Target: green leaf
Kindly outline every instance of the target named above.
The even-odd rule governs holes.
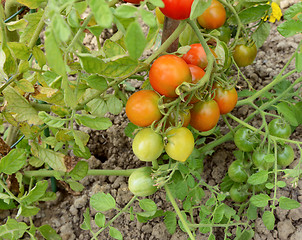
[[[17,68],[16,62],[12,54],[12,52],[8,46],[8,45],[3,43],[2,46],[2,48],[0,50],[0,72],[6,79],[9,75],[10,76],[16,72]]]
[[[109,227],[109,235],[115,239],[122,240],[123,238],[123,237],[120,231],[113,227]]]
[[[295,61],[297,71],[300,72],[302,72],[302,50],[299,52],[297,52],[295,57],[296,59],[296,63]]]
[[[72,190],[76,192],[81,192],[84,188],[84,186],[80,183],[70,179],[69,179],[65,182],[67,182]]]
[[[75,117],[81,124],[90,128],[97,130],[105,130],[112,126],[112,123],[109,118],[105,118],[95,117],[91,115],[82,115],[76,114]]]
[[[16,84],[18,87],[19,88],[23,91],[29,93],[33,93],[35,91],[33,86],[29,81],[25,79],[21,79],[21,80],[16,82]]]
[[[96,213],[95,217],[95,221],[96,225],[100,227],[104,227],[105,225],[106,219],[104,214],[100,212],[99,212],[97,213]]]
[[[79,161],[69,174],[73,180],[80,180],[84,178],[87,174],[89,167],[87,162],[83,161]]]
[[[268,178],[268,171],[266,170],[262,170],[258,172],[253,174],[249,177],[247,182],[252,185],[258,185],[266,182]]]
[[[264,156],[264,160],[267,162],[275,162],[275,158],[274,154],[268,154]]]
[[[157,7],[163,8],[164,6],[164,4],[162,0],[149,0],[149,2],[153,5]]]
[[[105,1],[106,0],[90,0],[89,3],[91,9],[95,17],[95,19],[99,26],[103,27],[104,28],[110,28],[112,24],[113,18],[113,17],[112,13],[108,5]]]
[[[47,224],[40,226],[38,229],[42,236],[47,240],[61,240],[61,238],[51,226]]]
[[[275,221],[275,217],[273,213],[268,211],[265,211],[262,216],[262,219],[264,224],[268,230],[272,230],[274,229]]]
[[[285,102],[280,102],[276,107],[279,114],[283,115],[283,116],[287,122],[288,121],[292,126],[298,126],[298,121],[295,113],[289,104]]]
[[[58,128],[62,128],[63,126],[66,122],[65,120],[59,117],[55,117],[43,111],[42,111],[38,113],[38,115],[43,121],[45,123],[49,126],[51,127]]]
[[[55,38],[52,31],[49,30],[45,32],[45,45],[46,57],[49,67],[53,69],[58,75],[65,76],[66,74],[66,69],[64,61],[62,55],[63,57],[63,55]]]
[[[42,197],[43,197],[46,191],[48,186],[48,182],[45,180],[37,182],[36,186],[30,190],[28,194],[26,196],[22,197],[22,203],[24,203],[28,205],[37,201]]]
[[[68,25],[65,21],[60,14],[55,14],[52,18],[52,23],[53,31],[54,35],[55,33],[56,39],[60,39],[60,41],[65,42],[70,38],[71,33],[70,29]]]
[[[204,0],[202,1],[198,0],[194,0],[194,1],[191,8],[190,19],[193,20],[200,16],[211,4],[212,0]]]
[[[46,63],[46,57],[44,53],[39,47],[35,46],[34,46],[33,50],[31,51],[33,51],[33,55],[36,60],[37,60],[40,67],[41,69]]]
[[[30,55],[30,50],[24,43],[16,42],[8,42],[8,44],[9,48],[13,51],[13,55],[14,54],[16,58],[23,60],[28,60],[28,59]]]
[[[123,4],[121,5],[115,9],[114,14],[116,16],[122,18],[130,18],[135,16],[137,12],[137,8],[133,6],[129,5],[125,5]]]
[[[164,222],[168,232],[171,234],[174,234],[176,230],[176,222],[177,224],[176,217],[176,213],[174,212],[168,211],[165,213]]]
[[[297,20],[291,19],[280,24],[277,28],[278,32],[283,36],[285,37],[289,37],[297,34],[302,32],[302,30],[301,26],[302,22],[301,20]]]
[[[153,216],[156,212],[157,208],[156,204],[150,199],[143,199],[139,201],[139,206],[146,212],[138,212],[137,215],[144,217],[149,217]]]
[[[253,195],[250,200],[251,203],[257,207],[264,207],[268,205],[268,201],[271,199],[268,195],[260,193],[261,194],[255,195]]]
[[[11,175],[11,174],[15,173],[23,167],[26,163],[27,155],[25,150],[23,149],[17,148],[19,149],[14,149],[12,150],[5,156],[0,160],[0,172]]]
[[[267,22],[262,22],[264,23],[260,24],[258,28],[253,32],[252,37],[252,38],[255,42],[257,48],[260,48],[266,40],[269,35],[271,27],[269,23]]]
[[[108,108],[105,101],[103,99],[99,98],[96,98],[87,103],[87,105],[89,108],[88,112],[89,112],[93,115],[98,117],[102,117],[108,112]]]
[[[299,102],[294,105],[293,106],[294,111],[296,116],[296,118],[300,126],[302,123],[302,102]]]
[[[100,91],[104,91],[106,90],[108,86],[107,82],[105,78],[97,75],[96,74],[94,75],[90,75],[86,80],[87,83],[90,87]]]
[[[31,9],[35,9],[39,7],[41,4],[42,3],[46,1],[47,0],[18,0],[18,2],[26,6]]]
[[[0,200],[0,209],[5,210],[13,209],[17,207],[16,206],[13,201],[14,200],[8,200],[10,201],[6,200],[5,201],[1,199]],[[0,228],[1,230],[1,225]]]
[[[134,138],[134,131],[139,128],[138,126],[130,122],[129,122],[125,128],[124,131],[126,136],[132,138]]]
[[[71,9],[71,11],[69,13],[67,17],[67,21],[68,23],[72,28],[76,28],[80,27],[80,20],[78,16],[77,11],[75,9]]]
[[[225,209],[225,205],[223,204],[222,204],[218,206],[215,210],[213,214],[213,221],[214,223],[218,223],[221,222],[222,218],[223,219]]]
[[[22,18],[28,22],[28,23],[27,27],[23,30],[21,35],[20,38],[20,42],[28,44],[32,38],[33,35],[37,28],[39,22],[40,22],[42,15],[43,17],[44,11],[41,9],[35,13],[27,14]],[[30,2],[34,2],[36,1],[26,0],[21,0],[29,4]]]
[[[89,149],[86,145],[84,148],[85,150],[83,151],[82,152],[76,144],[73,148],[73,151],[74,155],[85,159],[89,159],[91,156],[91,154]]]
[[[66,171],[66,167],[64,161],[64,156],[62,153],[58,152],[56,152],[50,149],[46,149],[42,147],[38,146],[38,152],[39,158],[49,165],[52,168],[57,171],[67,172]]]
[[[113,208],[115,208],[116,204],[115,199],[109,194],[110,193],[106,194],[102,192],[103,193],[98,193],[93,195],[90,199],[90,205],[96,210],[102,212],[107,211]]]
[[[75,91],[71,88],[70,84],[67,81],[67,84],[63,87],[64,89],[64,101],[67,106],[73,109],[76,108],[77,104],[77,100]]]
[[[5,224],[0,226],[0,237],[4,239],[21,239],[25,232],[29,227],[23,222],[18,222],[14,219],[11,219],[9,216]]]
[[[249,204],[249,206],[247,212],[247,216],[249,220],[256,220],[258,217],[257,207],[252,204]]]
[[[84,217],[84,221],[81,225],[80,228],[84,230],[91,230],[90,214],[89,209],[90,208],[86,208],[86,210],[83,215]]]
[[[20,19],[22,20],[14,21],[13,21],[6,23],[7,28],[9,31],[13,31],[21,29],[25,29],[27,25],[27,21],[24,19]]]
[[[284,14],[284,18],[287,20],[289,20],[293,18],[298,14],[302,12],[301,10],[302,8],[302,2],[295,4],[290,7],[286,10]]]
[[[25,217],[30,217],[36,215],[40,210],[40,208],[33,206],[27,206],[21,205],[20,211],[21,210],[20,214]]]
[[[279,207],[282,209],[288,210],[295,209],[300,207],[300,203],[295,200],[287,198],[288,197],[281,196],[279,199]]]
[[[287,183],[286,185],[286,182],[282,181],[277,181],[277,186],[280,188],[286,187]]]
[[[155,17],[153,13],[142,8],[140,8],[140,12],[142,19],[149,27],[153,27],[157,26],[157,22]]]
[[[142,54],[146,46],[146,39],[143,32],[141,27],[138,22],[134,22],[130,24],[127,30],[125,37],[125,44],[129,53],[129,54],[132,59],[137,60]]]
[[[115,95],[111,95],[106,102],[107,104],[107,105],[109,112],[115,115],[117,115],[121,112],[123,108],[123,104],[121,100],[116,97]]]
[[[84,152],[85,151],[85,147],[88,142],[89,138],[89,134],[86,133],[78,130],[74,130],[73,132],[74,140],[75,138],[75,143],[79,146],[80,150]]]
[[[235,238],[235,240],[251,240],[254,236],[254,231],[252,230],[244,230],[240,235]]]
[[[267,189],[273,189],[275,185],[271,183],[266,183],[265,186]]]
[[[266,12],[270,7],[270,5],[268,4],[263,5],[253,6],[243,10],[244,11],[239,12],[239,14],[238,15],[242,23],[242,24],[246,24],[258,21],[260,19],[264,16]],[[235,24],[236,22],[236,20],[234,16],[233,16],[228,20],[229,22],[230,23]]]

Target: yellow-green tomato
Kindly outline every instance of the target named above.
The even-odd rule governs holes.
[[[185,162],[192,152],[194,148],[194,139],[193,135],[190,130],[184,127],[179,127],[181,128],[175,128],[167,132],[167,138],[168,142],[165,146],[165,150],[168,155],[173,159],[177,161],[184,162]]]
[[[128,182],[128,187],[129,189],[134,195],[142,197],[148,196],[153,194],[157,191],[157,187],[153,185],[155,184],[151,176],[152,171],[150,167],[144,167],[136,170],[130,175]]]
[[[161,154],[164,148],[164,144],[163,141],[162,136],[150,128],[144,128],[138,132],[134,138],[132,146],[133,151],[136,156],[142,161],[152,161],[157,159]]]

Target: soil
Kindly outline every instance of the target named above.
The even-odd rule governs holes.
[[[92,195],[99,192],[109,193],[116,199],[117,207],[123,208],[133,196],[128,190],[127,177],[105,176],[90,176],[80,181],[86,188],[79,194],[71,194],[62,187],[60,187],[55,201],[40,204],[41,211],[32,219],[36,226],[47,224],[51,225],[64,240],[84,240],[92,238],[90,233],[79,228],[83,221],[83,214],[88,207],[93,217],[97,212],[89,206],[89,200]],[[144,163],[138,160],[134,155],[131,148],[131,139],[124,135],[124,129],[129,122],[124,111],[117,116],[109,115],[114,125],[106,131],[94,131],[80,126],[80,130],[89,133],[91,137],[88,145],[93,155],[88,161],[90,169],[125,169],[142,167]],[[254,64],[242,69],[245,75],[255,89],[260,89],[269,83],[282,68],[296,48],[301,40],[301,34],[287,39],[281,36],[276,29],[278,22],[272,25],[271,35],[259,51]],[[189,237],[178,228],[175,234],[170,235],[165,228],[162,217],[153,219],[147,223],[139,223],[136,219],[131,222],[129,214],[123,214],[113,224],[123,235],[124,240],[158,240],[185,240]],[[276,222],[274,230],[270,231],[266,229],[261,220],[256,221],[254,240],[276,239],[283,240],[302,240],[302,206],[300,208],[288,211],[277,208],[275,212]],[[204,161],[204,169],[203,178],[209,185],[216,185],[220,183],[226,172],[229,165],[234,159],[233,151],[237,149],[233,142],[227,142],[217,147],[212,156],[208,156]],[[288,179],[289,184],[278,191],[278,195],[292,198],[302,203],[302,180],[296,188],[292,188]],[[167,210],[172,209],[171,204],[166,201],[165,193],[160,189],[152,197],[159,209]],[[250,109],[244,106],[234,110],[233,115],[244,118],[251,113]],[[8,216],[14,216],[16,212],[4,211],[0,213],[0,223],[5,221]],[[302,127],[300,126],[295,131],[291,137],[301,141]],[[247,83],[239,78],[237,88],[247,89]],[[99,235],[99,239],[110,239],[108,229]],[[216,239],[223,239],[223,230],[215,230]],[[107,219],[111,219],[117,211],[111,211],[106,214]],[[292,1],[282,1],[280,5],[286,8]],[[207,239],[206,235],[198,234],[196,240]],[[290,166],[295,166],[300,156],[296,148],[296,161]],[[259,127],[260,120],[255,119],[251,124]],[[95,232],[99,229],[92,220],[92,228]],[[226,129],[225,125],[221,120],[220,124],[222,131]],[[137,201],[134,205],[134,211],[139,209]],[[28,219],[20,217],[19,220],[28,223]],[[295,80],[298,75],[293,75],[289,80]],[[294,68],[294,62],[289,66],[289,70]],[[96,43],[94,39],[88,38],[92,43]],[[140,84],[135,84],[137,91]]]

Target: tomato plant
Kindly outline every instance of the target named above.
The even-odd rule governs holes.
[[[220,114],[224,114],[228,113],[232,111],[236,105],[238,97],[237,92],[234,87],[230,89],[224,89],[221,87],[216,85],[214,88],[215,93],[214,94],[214,99],[217,103],[219,107],[220,113]]]
[[[189,18],[191,11],[191,7],[194,0],[163,0],[164,6],[165,4],[164,8],[160,8],[160,9],[164,15],[170,18],[177,20],[183,20]]]
[[[204,49],[200,43],[195,43],[197,44],[191,44],[190,47],[191,47],[189,51],[185,54],[184,54],[182,58],[186,61],[187,64],[192,64],[198,66],[203,69],[204,69],[207,67],[208,63],[207,56],[204,50]],[[210,48],[211,51],[215,58],[217,58],[217,56],[215,52]]]
[[[194,128],[199,131],[208,131],[215,127],[219,119],[220,115],[219,107],[217,103],[213,100],[208,100],[210,101],[201,101],[194,104],[192,109],[191,110],[191,116],[190,125]]]
[[[177,110],[174,110],[169,114],[168,119],[168,124],[172,126],[176,126],[180,123],[182,127],[187,127],[189,124],[191,117],[190,110],[188,109],[184,109],[177,112]]]
[[[228,169],[228,174],[231,179],[235,182],[240,183],[246,182],[248,178],[248,176],[245,170],[244,169],[242,162],[240,160],[236,160],[232,162]]]
[[[193,135],[190,130],[184,127],[179,127],[181,128],[174,128],[170,130],[166,133],[167,137],[167,143],[165,146],[165,150],[168,155],[173,159],[177,161],[184,162],[185,162],[192,152],[194,148],[194,139]]]
[[[218,39],[226,43],[227,44],[228,44],[231,38],[231,31],[230,27],[224,25],[222,26],[221,27],[217,29],[219,31],[220,35],[218,38],[220,38]]]
[[[233,56],[234,60],[236,63],[238,67],[244,67],[249,65],[253,63],[254,59],[256,58],[257,52],[257,48],[255,44],[254,43],[250,46],[243,44],[241,44],[237,45],[234,49]]]
[[[163,140],[160,134],[156,133],[155,131],[150,128],[144,128],[137,133],[133,141],[132,148],[134,153],[140,160],[145,161],[152,161],[158,158],[161,154],[164,148]]]
[[[165,15],[162,13],[158,7],[156,7],[155,11],[157,19],[159,23],[160,24],[164,24]]]
[[[244,190],[241,185],[238,183],[234,183],[229,192],[230,194],[231,199],[235,202],[241,203],[247,200],[249,194],[248,193],[245,188]]]
[[[149,73],[149,77],[150,83],[154,90],[163,95],[169,97],[177,97],[175,90],[181,83],[186,82],[192,82],[192,76],[190,70],[188,66],[184,60],[174,55],[163,55],[154,61],[152,65]]]
[[[281,167],[286,167],[290,165],[294,160],[294,156],[295,156],[293,148],[290,145],[286,144],[285,145],[278,148],[277,155],[277,161],[278,165],[283,166]]]
[[[192,82],[193,84],[197,84],[199,81],[205,74],[204,70],[197,66],[192,64],[188,64],[190,71],[192,75]],[[196,103],[200,100],[194,95],[191,99],[189,103],[192,104]],[[187,99],[186,97],[185,99]]]
[[[251,130],[247,128],[241,128],[237,130],[234,136],[234,141],[237,147],[242,151],[247,152],[251,152],[258,146],[259,142],[259,137]]]
[[[273,136],[274,136],[287,139],[291,134],[291,128],[289,124],[282,119],[278,118],[274,118],[268,125],[269,133]]]
[[[271,162],[266,161],[266,159],[265,159],[268,155],[268,153],[263,149],[257,149],[259,150],[255,150],[252,155],[252,159],[253,163],[257,168],[267,170],[274,166],[274,162],[273,161]]]
[[[154,181],[151,176],[152,171],[150,167],[145,167],[137,169],[130,175],[128,182],[128,187],[129,189],[134,195],[142,197],[148,196],[153,194],[157,191],[157,187],[153,185],[155,185]]]
[[[212,0],[211,5],[204,11],[202,15],[200,15],[197,19],[198,23],[204,28],[209,29],[216,29],[224,25],[226,18],[226,12],[224,7],[221,3],[216,0]]]
[[[155,92],[151,90],[141,90],[131,95],[127,102],[126,107],[126,113],[129,120],[133,123],[138,126],[144,127],[149,126],[155,121],[156,121],[160,119],[162,115],[159,110],[158,105],[159,95]]]
[[[138,4],[140,4],[141,1],[145,1],[143,0],[122,0],[129,3]]]

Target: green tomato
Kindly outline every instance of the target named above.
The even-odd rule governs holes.
[[[128,182],[128,187],[129,189],[134,195],[142,197],[148,196],[153,194],[157,191],[157,187],[153,185],[155,184],[151,176],[152,171],[150,167],[144,167],[136,170],[130,175]]]
[[[191,154],[194,148],[194,139],[193,135],[190,130],[184,127],[179,127],[181,128],[174,128],[171,130],[167,132],[167,138],[168,142],[165,147],[166,153],[173,159],[177,161],[184,162],[187,160],[187,159]]]
[[[255,150],[252,155],[252,160],[255,166],[258,168],[266,170],[267,170],[274,166],[274,162],[269,162],[265,161],[265,156],[267,156],[266,150],[265,152],[264,149]]]
[[[274,136],[287,139],[291,134],[291,129],[290,125],[283,120],[279,118],[274,118],[268,125],[269,133],[273,136]]]
[[[238,183],[234,183],[229,192],[230,194],[231,199],[235,202],[241,203],[247,200],[249,194],[248,193],[246,190],[241,189],[241,185]]]
[[[239,160],[234,160],[236,161],[232,162],[228,169],[228,174],[231,179],[235,182],[240,183],[246,182],[248,178],[248,176],[245,170],[244,170],[242,162]]]
[[[238,67],[244,67],[249,65],[252,64],[257,54],[257,48],[255,44],[248,46],[244,44],[239,44],[234,48],[233,57]]]
[[[247,128],[239,128],[241,129],[237,130],[234,136],[234,141],[239,150],[246,152],[250,152],[254,150],[257,146],[259,142],[259,139],[257,135],[251,130]]]
[[[285,145],[278,149],[277,154],[277,161],[278,165],[283,166],[281,167],[286,167],[290,165],[294,160],[294,156],[295,156],[293,148],[289,145],[285,144]]]
[[[132,148],[135,155],[142,161],[152,161],[157,159],[161,154],[163,152],[164,146],[163,140],[160,134],[156,133],[155,131],[150,128],[144,128],[136,134],[133,141]]]

